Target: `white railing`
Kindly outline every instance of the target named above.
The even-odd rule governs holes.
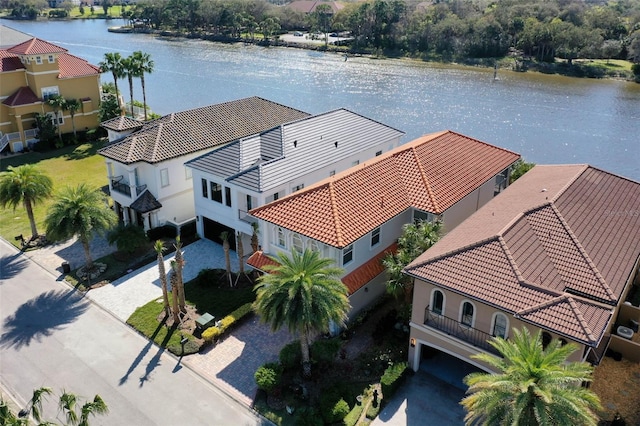
[[[37,138],[38,129],[28,129],[24,131],[25,139],[33,139]]]
[[[0,140],[0,151],[4,150],[4,149],[10,142],[21,141],[21,137],[20,132],[12,132],[14,133],[10,133],[4,134]]]

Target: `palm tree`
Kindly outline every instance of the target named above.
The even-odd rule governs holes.
[[[75,121],[75,115],[77,111],[81,108],[81,104],[79,100],[77,99],[72,98],[70,99],[66,99],[65,102],[65,108],[68,110],[71,117],[74,136],[75,139],[77,136]]]
[[[262,276],[255,287],[256,297],[254,308],[264,322],[269,323],[274,331],[286,325],[290,332],[298,332],[300,339],[304,376],[309,377],[311,373],[311,368],[309,350],[310,340],[314,334],[328,331],[331,323],[343,327],[350,307],[348,299],[348,290],[339,278],[343,270],[333,265],[333,260],[321,257],[318,252],[307,249],[301,254],[293,250],[290,257],[281,253],[275,258],[271,258],[279,265],[266,268],[269,273]]]
[[[99,414],[104,414],[108,413],[108,408],[105,402],[99,395],[95,395],[94,400],[86,403],[81,407],[81,414],[80,421],[77,426],[89,426],[89,416]]]
[[[76,425],[78,422],[78,418],[76,410],[77,398],[75,394],[64,391],[60,397],[59,402],[59,409],[65,414],[67,423],[70,425]]]
[[[53,183],[49,177],[32,164],[26,164],[18,167],[8,166],[6,171],[0,173],[0,207],[12,206],[14,211],[19,204],[23,204],[27,214],[31,227],[32,239],[38,237],[38,233],[33,210],[34,205],[50,197],[52,193]]]
[[[182,250],[182,244],[179,235],[176,238],[176,243],[174,246],[176,250],[175,257],[174,256],[177,279],[177,287],[178,303],[180,312],[186,312],[185,306],[186,304],[184,287],[183,274],[184,260]]]
[[[46,101],[47,105],[51,106],[54,109],[56,126],[58,131],[59,140],[62,142],[61,130],[59,117],[59,113],[66,108],[66,100],[62,96],[58,95],[50,96]]]
[[[233,287],[231,265],[230,254],[229,231],[224,231],[219,235],[223,243],[223,248],[225,256],[226,277],[228,278],[230,286]]]
[[[136,51],[132,53],[134,59],[137,63],[139,68],[140,73],[139,77],[140,77],[143,96],[144,120],[148,120],[147,111],[146,93],[145,86],[145,81],[144,77],[146,73],[151,74],[154,69],[154,62],[151,58],[150,55],[141,51]]]
[[[165,314],[168,318],[170,312],[170,308],[168,294],[168,286],[167,279],[164,262],[163,253],[165,249],[164,241],[160,240],[157,240],[154,245],[154,248],[157,254],[157,258],[159,274],[159,278],[161,283],[163,298],[163,302],[164,306]]]
[[[521,332],[514,328],[514,335],[507,341],[501,338],[494,338],[489,342],[503,357],[502,359],[484,352],[472,357],[489,365],[496,370],[499,374],[473,373],[465,377],[465,383],[469,386],[468,395],[461,402],[467,411],[465,419],[466,424],[503,425],[595,425],[599,422],[594,410],[601,409],[598,397],[590,390],[581,386],[582,383],[591,381],[593,368],[586,362],[567,362],[567,357],[578,348],[575,344],[564,344],[559,340],[553,341],[543,348],[540,330],[532,337],[527,329],[523,328]]]
[[[53,390],[48,387],[42,387],[34,390],[31,399],[29,402],[29,412],[36,422],[41,423],[42,419],[43,410],[42,403],[45,400],[46,396],[53,394]]]
[[[134,108],[133,85],[133,78],[139,77],[141,73],[139,65],[132,55],[128,57],[123,59],[122,58],[122,63],[123,69],[128,81],[130,92],[130,97],[131,115],[133,119],[135,117]]]
[[[116,53],[105,53],[104,57],[104,61],[99,63],[100,71],[104,73],[105,72],[111,72],[114,80],[115,92],[116,98],[118,103],[118,107],[121,108],[118,86],[118,79],[125,76],[124,70],[122,62],[123,58],[121,57],[120,53],[114,52]]]
[[[172,295],[172,306],[173,320],[173,324],[177,327],[180,321],[179,316],[178,288],[178,276],[176,270],[176,261],[172,260],[170,263],[171,270],[170,273],[170,280]]]
[[[104,193],[99,189],[90,187],[83,183],[75,187],[66,187],[59,193],[54,202],[49,208],[45,220],[47,238],[53,241],[61,241],[77,236],[81,243],[85,253],[87,270],[91,270],[93,266],[89,243],[94,234],[103,234],[117,224],[118,219],[116,214],[108,207]]]
[[[258,251],[259,249],[259,225],[256,221],[251,223],[252,231],[251,242],[252,252],[254,253]]]
[[[242,239],[242,234],[239,232],[237,232],[236,237],[236,244],[239,263],[239,270],[234,285],[236,286],[241,276],[245,275],[244,260],[244,249]]]
[[[387,271],[388,278],[387,285],[387,292],[397,297],[404,294],[406,303],[410,303],[413,289],[413,279],[402,272],[405,267],[439,240],[441,232],[441,222],[434,222],[420,221],[417,223],[411,223],[403,225],[402,234],[398,240],[398,251],[394,254],[389,254],[382,260],[383,264]]]

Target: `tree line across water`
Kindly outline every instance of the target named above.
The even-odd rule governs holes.
[[[350,48],[387,54],[407,54],[428,59],[458,60],[472,58],[495,58],[504,57],[515,51],[542,62],[553,62],[557,57],[570,62],[576,59],[621,59],[640,64],[640,0],[626,0],[594,2],[578,0],[461,0],[425,2],[398,0],[377,0],[344,3],[344,8],[334,13],[328,3],[320,6],[312,14],[305,14],[288,7],[257,0],[142,0],[126,13],[129,19],[137,19],[156,29],[168,29],[239,37],[242,33],[252,33],[263,25],[277,23],[276,32],[303,29],[322,32],[349,32],[353,37]]]

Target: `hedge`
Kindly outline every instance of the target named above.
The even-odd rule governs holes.
[[[276,363],[267,363],[258,368],[254,374],[254,378],[258,388],[265,390],[267,392],[271,392],[274,388],[280,384],[281,379],[282,369],[280,365]]]
[[[246,303],[235,310],[218,322],[218,325],[208,328],[203,332],[201,337],[206,343],[210,343],[220,338],[225,332],[229,330],[245,317],[253,312],[252,303]]]
[[[397,390],[404,380],[408,369],[408,362],[401,362],[399,363],[395,363],[389,366],[385,371],[380,380],[382,394],[385,400],[389,401],[391,397]]]

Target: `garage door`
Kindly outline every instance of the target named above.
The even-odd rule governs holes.
[[[205,238],[221,244],[223,243],[220,235],[222,232],[227,231],[229,235],[229,242],[231,250],[235,250],[236,245],[235,236],[235,231],[231,228],[218,222],[212,220],[206,217],[203,217],[203,232]]]

